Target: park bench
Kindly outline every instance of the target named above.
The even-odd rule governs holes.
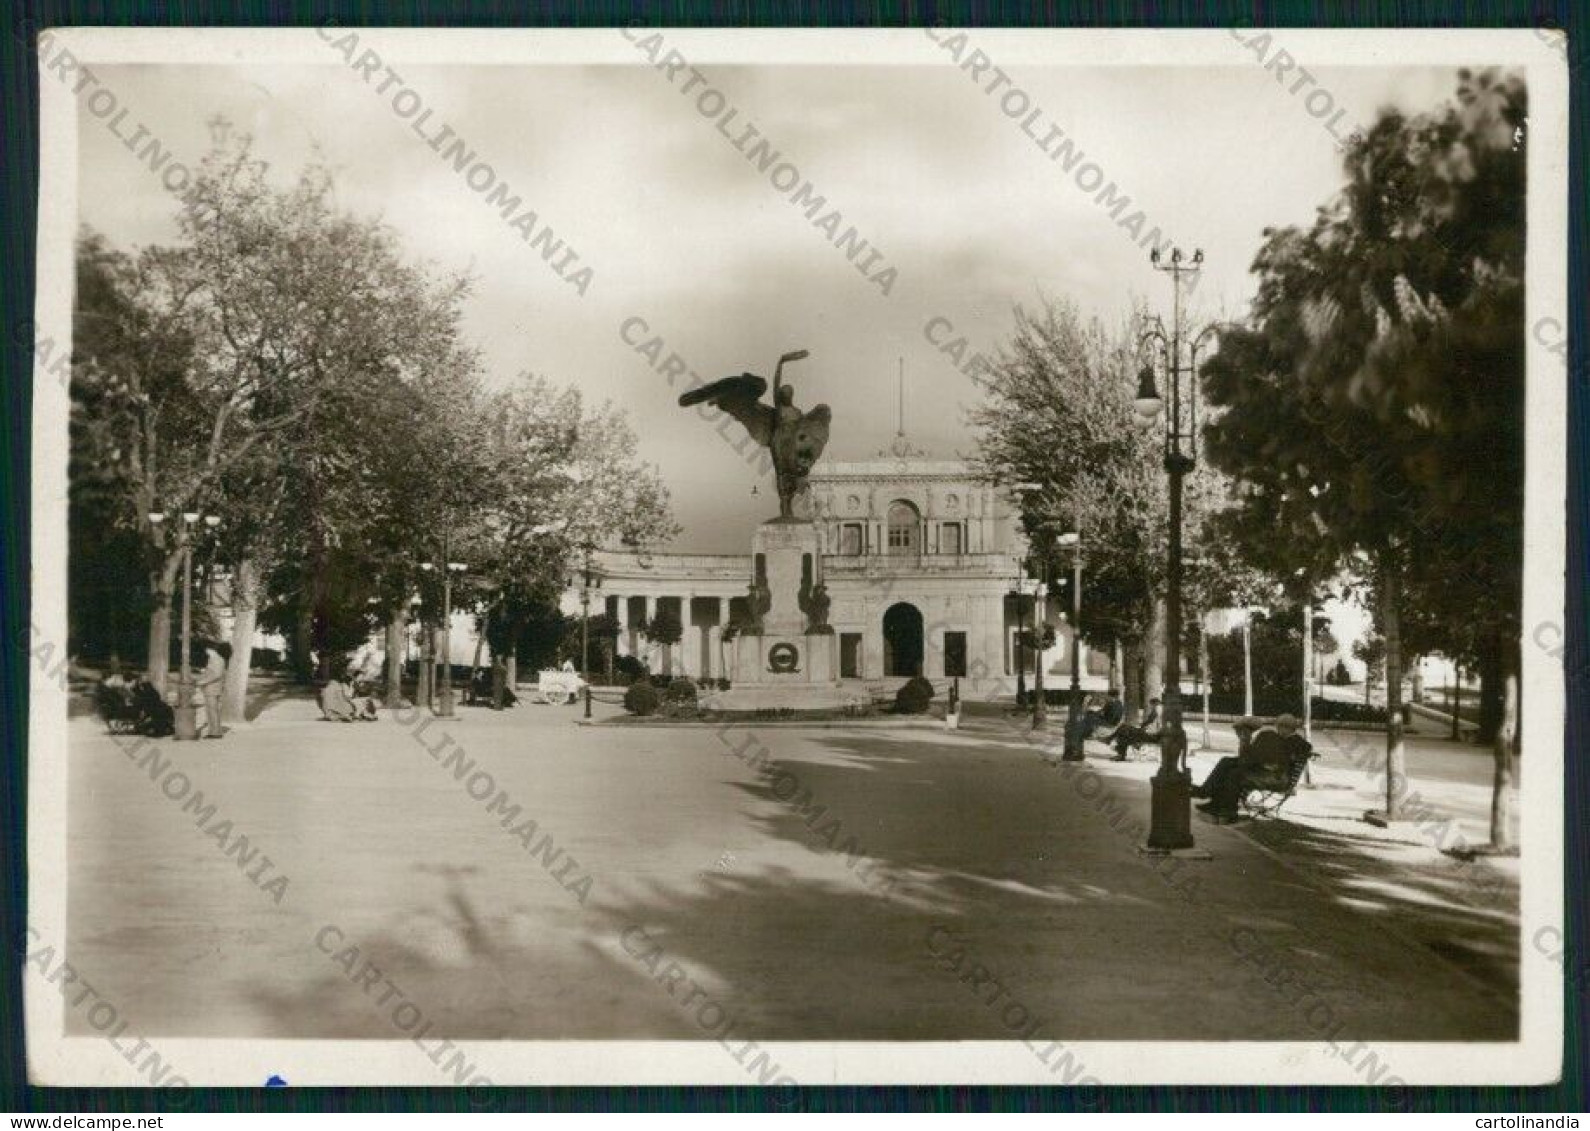
[[[96,707],[109,732],[113,734],[137,734],[159,737],[171,734],[174,726],[174,711],[151,685],[142,680],[133,684],[117,687],[99,683],[94,692]]]
[[[1240,801],[1242,809],[1254,817],[1275,816],[1296,791],[1309,761],[1317,755],[1309,742],[1300,735],[1294,735],[1287,740],[1290,747],[1287,766],[1284,771],[1279,767],[1268,767],[1248,771],[1244,778],[1244,791]]]
[[[134,702],[130,686],[116,687],[100,683],[94,691],[97,710],[110,733],[117,734],[133,733],[140,714]]]

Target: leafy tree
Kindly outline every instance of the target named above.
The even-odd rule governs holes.
[[[1241,484],[1241,515],[1252,551],[1278,547],[1317,577],[1343,566],[1369,590],[1385,641],[1388,691],[1387,812],[1395,816],[1406,789],[1399,707],[1405,613],[1411,607],[1451,609],[1455,636],[1483,638],[1504,667],[1516,651],[1521,542],[1523,150],[1524,88],[1518,77],[1461,72],[1456,100],[1434,113],[1410,119],[1390,110],[1346,150],[1346,185],[1307,229],[1271,230],[1253,266],[1260,279],[1248,326],[1226,334],[1203,373],[1208,399],[1223,410],[1208,428],[1209,452]],[[1499,746],[1498,797],[1511,779]]]
[[[1165,572],[1166,491],[1157,442],[1134,426],[1131,399],[1135,385],[1137,336],[1131,324],[1110,333],[1099,323],[1084,324],[1074,303],[1047,299],[1037,315],[1018,309],[1014,337],[979,383],[985,399],[969,415],[978,433],[978,463],[998,483],[1031,483],[1040,488],[1023,499],[1022,521],[1039,569],[1065,569],[1066,561],[1054,553],[1054,534],[1080,528],[1084,557],[1081,633],[1094,647],[1107,648],[1122,643],[1129,672],[1139,672],[1152,651]],[[1128,679],[1129,698],[1137,705],[1148,677]]]

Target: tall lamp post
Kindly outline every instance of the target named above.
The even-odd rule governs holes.
[[[1155,342],[1164,370],[1170,402],[1168,413],[1155,384],[1155,372],[1152,363],[1141,369],[1134,407],[1143,428],[1150,428],[1164,414],[1164,464],[1169,480],[1169,552],[1166,612],[1164,719],[1160,768],[1151,781],[1151,817],[1147,849],[1160,854],[1193,847],[1191,828],[1190,777],[1186,769],[1187,739],[1184,729],[1180,686],[1183,560],[1183,479],[1196,465],[1197,414],[1196,409],[1196,347],[1211,328],[1204,329],[1188,344],[1184,325],[1183,286],[1200,272],[1204,254],[1198,249],[1187,263],[1178,247],[1164,264],[1157,249],[1150,253],[1153,268],[1171,275],[1173,286],[1173,319],[1169,332],[1156,317],[1156,327],[1143,336],[1142,343]]]
[[[1018,560],[1014,589],[1016,598],[1018,629],[1014,651],[1017,681],[1016,686],[1016,714],[1021,713],[1026,695],[1025,666],[1026,606],[1023,585],[1024,568]],[[1019,506],[1026,511],[1026,497],[1042,491],[1042,485],[1035,482],[1019,482],[1011,485],[1012,494],[1020,498]],[[1036,606],[1037,582],[1035,578],[1034,597],[1034,617],[1036,630]],[[1038,727],[1040,717],[1034,708],[1034,725]],[[1041,676],[1034,676],[1039,682],[1041,687]],[[1037,666],[1041,668],[1041,657]]]
[[[1081,664],[1080,625],[1082,577],[1082,557],[1080,530],[1061,533],[1056,540],[1057,547],[1071,549],[1072,565],[1070,613],[1070,664],[1071,670],[1069,700],[1063,757],[1064,761],[1080,761],[1085,757],[1080,729],[1081,693],[1080,668]]]
[[[192,702],[191,640],[192,564],[193,528],[202,521],[205,527],[213,529],[221,522],[219,516],[195,511],[179,512],[176,528],[179,550],[182,556],[182,597],[180,631],[180,653],[178,703],[174,711],[174,740],[191,740],[197,738],[197,709]],[[167,517],[163,511],[150,511],[147,516],[151,524],[158,527]]]
[[[1048,628],[1048,615],[1047,604],[1050,576],[1048,557],[1046,552],[1040,560],[1040,576],[1035,580],[1033,625],[1034,675],[1032,730],[1040,730],[1046,726],[1047,708],[1044,681],[1045,656]],[[1038,599],[1041,590],[1045,602],[1040,610]]]
[[[454,716],[455,699],[452,687],[451,656],[451,642],[452,588],[454,576],[463,574],[467,568],[464,563],[447,560],[450,548],[450,538],[444,535],[441,569],[443,588],[442,623],[443,638],[442,643],[441,667],[435,713],[439,717],[450,718]],[[421,569],[428,572],[436,568],[431,562],[421,563]]]
[[[587,542],[582,548],[583,553],[581,601],[582,613],[582,678],[585,683],[583,717],[589,720],[592,716],[592,704],[589,655],[589,636],[591,592],[593,588],[600,589],[603,577],[593,566],[592,556],[593,546]]]

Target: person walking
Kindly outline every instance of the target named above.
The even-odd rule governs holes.
[[[202,697],[206,720],[206,732],[203,737],[207,739],[221,739],[224,734],[221,713],[221,702],[228,657],[223,652],[227,645],[208,640],[204,645],[205,665],[198,677],[197,687]]]

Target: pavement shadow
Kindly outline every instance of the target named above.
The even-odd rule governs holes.
[[[1409,936],[1489,989],[1504,996],[1516,1015],[1520,952],[1518,889],[1516,880],[1481,863],[1472,866],[1441,856],[1426,862],[1408,859],[1407,854],[1387,853],[1388,841],[1346,829],[1335,830],[1289,821],[1281,819],[1245,822],[1244,831],[1337,899],[1395,931]]]
[[[1018,1015],[1045,1038],[1130,1040],[1319,1040],[1320,1033],[1302,1010],[1287,1010],[1224,941],[1237,924],[1335,981],[1329,997],[1354,1039],[1500,1039],[1517,1014],[1445,989],[1417,950],[1380,937],[1372,924],[1413,904],[1418,894],[1362,886],[1341,902],[1356,866],[1351,845],[1305,829],[1284,830],[1297,839],[1273,846],[1342,888],[1329,899],[1246,843],[1246,831],[1210,830],[1218,855],[1202,898],[1184,903],[1080,791],[1059,784],[1026,742],[854,729],[781,733],[767,729],[772,773],[716,779],[731,800],[705,808],[744,835],[745,858],[692,874],[663,870],[604,876],[592,902],[492,903],[476,894],[490,885],[471,866],[415,865],[412,898],[368,921],[343,923],[345,937],[330,953],[305,946],[298,968],[251,992],[251,1004],[272,1036],[404,1039],[392,1007],[359,981],[367,957],[440,1034],[452,1039],[716,1039],[721,1018],[735,1035],[762,1040],[1011,1040]],[[1432,932],[1480,936],[1460,909],[1424,908]],[[1134,811],[1147,808],[1141,780],[1107,779]],[[1267,907],[1242,882],[1281,902]]]

